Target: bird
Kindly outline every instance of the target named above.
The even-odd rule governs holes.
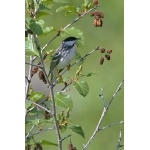
[[[51,61],[50,68],[48,75],[48,78],[51,74],[51,81],[53,85],[57,80],[57,76],[59,72],[60,71],[64,69],[65,67],[69,66],[69,65],[75,56],[76,54],[76,47],[75,45],[78,39],[79,39],[81,38],[77,38],[75,37],[72,36],[68,37],[61,42],[61,44],[56,50],[53,56]]]

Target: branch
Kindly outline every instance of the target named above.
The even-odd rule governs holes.
[[[35,126],[36,125],[33,125],[28,133],[25,138],[25,139],[29,138],[30,133],[32,132]]]
[[[122,139],[122,129],[120,128],[118,140],[118,143],[116,149],[117,150],[121,147],[124,146],[120,144]]]
[[[101,128],[99,128],[99,130],[103,130],[110,127],[114,125],[121,124],[125,123],[123,122],[125,121],[117,121],[119,122],[115,122]]]
[[[108,110],[108,108],[109,108],[111,103],[117,94],[120,90],[124,80],[122,81],[121,82],[113,95],[110,101],[106,107],[104,105],[103,111],[97,125],[94,132],[93,133],[88,142],[84,145],[83,146],[83,150],[86,150],[87,146],[89,145],[96,135],[98,131],[99,133],[100,129],[101,128],[99,128],[105,115]],[[102,90],[101,92],[103,95],[103,90],[101,89]]]
[[[71,63],[70,68],[73,66],[86,59],[86,57],[90,55],[94,52],[98,50],[99,50],[99,46],[96,47],[96,48],[83,56],[83,57],[76,61],[72,64]],[[63,75],[67,70],[68,69],[64,69],[64,71],[62,71],[61,75]],[[64,90],[64,89],[63,88],[63,90]]]
[[[69,137],[71,137],[71,134],[70,134],[65,137],[60,140],[62,141],[68,138]]]
[[[121,87],[124,82],[124,80],[122,80],[117,89],[113,95],[106,109],[108,109],[113,100],[117,94],[121,89]]]
[[[25,98],[29,97],[28,96],[29,89],[32,76],[32,72],[31,74],[32,69],[33,59],[31,55],[30,58],[30,62],[31,66],[30,64],[29,69],[27,80],[29,82],[26,83],[25,92]]]
[[[31,103],[42,109],[46,111],[52,115],[53,115],[51,111],[48,109],[32,101],[30,101]]]
[[[41,68],[43,67],[40,65],[33,64],[26,62],[24,63],[27,64],[31,66],[35,66]]]
[[[53,130],[55,128],[49,128],[45,129],[42,129],[34,133],[27,137],[26,138],[26,139],[31,137],[42,132],[44,132],[48,130]]]
[[[36,35],[33,34],[33,35],[35,42],[36,46],[38,50],[41,62],[42,69],[45,77],[48,83],[50,92],[50,96],[52,103],[53,114],[54,122],[55,129],[57,137],[58,146],[59,150],[62,150],[62,145],[61,138],[59,130],[59,127],[57,122],[56,113],[56,108],[55,104],[54,95],[53,86],[51,86],[51,83],[48,78],[45,68],[43,61],[43,59],[40,46],[39,41]]]
[[[87,57],[96,51],[99,50],[99,46],[96,47],[96,48],[88,53],[78,60],[74,62],[74,63],[70,65],[70,68],[76,64],[77,64],[82,61],[86,59],[86,57]],[[61,92],[65,92],[65,89],[73,83],[75,81],[71,81],[71,82],[65,85],[61,90]],[[60,73],[61,77],[67,70],[68,69],[63,69],[65,70],[61,72],[63,73]],[[55,85],[55,84],[54,83],[54,85]],[[68,90],[67,89],[67,91],[68,91]]]

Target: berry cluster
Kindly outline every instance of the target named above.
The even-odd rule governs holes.
[[[104,14],[101,12],[97,10],[97,11],[91,13],[91,17],[94,17],[93,24],[95,27],[102,27],[103,23],[102,18],[104,18]],[[99,3],[99,1],[97,0],[93,0],[93,4],[97,6]]]
[[[93,24],[95,27],[102,27],[103,23],[102,18],[104,18],[104,14],[103,13],[99,11],[96,11],[91,13],[91,17],[95,16],[94,17]]]
[[[105,50],[105,48],[101,48],[99,49],[101,53],[101,54],[104,53],[105,55],[105,58],[108,60],[110,60],[111,56],[110,58],[110,54],[112,53],[112,50]],[[104,62],[104,57],[102,56],[101,56],[99,60],[100,65],[102,65]]]

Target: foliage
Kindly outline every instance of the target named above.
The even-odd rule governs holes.
[[[112,50],[105,50],[105,48],[101,48],[98,46],[88,53],[87,53],[82,57],[78,51],[74,59],[74,63],[68,66],[59,72],[57,79],[56,84],[51,84],[51,79],[47,75],[45,68],[45,63],[50,61],[53,57],[54,51],[53,49],[47,49],[48,45],[50,45],[59,35],[63,39],[69,36],[76,37],[80,39],[77,43],[78,48],[84,47],[84,34],[82,30],[74,26],[70,27],[73,25],[85,16],[85,15],[90,14],[89,17],[93,17],[93,28],[98,27],[103,27],[103,21],[104,15],[99,9],[99,2],[96,0],[91,1],[89,0],[85,0],[78,2],[78,6],[77,6],[68,0],[26,0],[25,3],[26,7],[25,30],[25,56],[29,59],[29,63],[25,63],[30,66],[28,71],[28,75],[26,83],[26,100],[25,104],[26,114],[26,149],[30,150],[31,146],[35,149],[43,149],[43,146],[46,145],[50,147],[58,147],[59,150],[62,150],[62,145],[64,140],[69,137],[74,135],[71,133],[75,133],[85,139],[84,126],[74,124],[70,117],[72,111],[78,112],[74,106],[73,102],[76,98],[67,93],[70,89],[71,85],[77,92],[81,97],[85,98],[89,93],[91,88],[86,80],[87,76],[90,78],[97,74],[92,72],[85,74],[83,71],[84,65],[86,58],[94,53],[94,52],[99,51],[99,64],[103,65],[105,59],[110,61],[111,57]],[[50,18],[58,13],[64,13],[64,17],[74,17],[73,21],[72,21],[62,29],[61,24],[59,28],[52,23],[48,26],[45,26],[47,23],[44,18],[48,16]],[[34,91],[32,88],[32,79],[35,74],[38,74],[39,80],[42,80],[44,84],[48,84],[49,95],[44,94],[44,92],[40,91]],[[50,132],[55,131],[56,135],[57,141],[53,142],[53,141],[44,139],[40,140],[36,140],[35,136],[42,134],[43,131]],[[66,79],[63,75],[66,71],[72,69],[70,68],[75,65],[78,67],[73,77],[71,76]],[[47,36],[53,37],[41,48],[40,39],[45,38]],[[60,86],[58,85],[63,85],[63,88],[58,92],[54,92],[54,87]],[[99,128],[96,128],[93,135],[91,139],[93,139],[98,131],[100,131],[100,126]],[[72,145],[70,137],[70,143],[68,143],[72,146],[67,148],[72,150],[76,148]],[[107,110],[102,113],[102,119],[107,111]],[[34,64],[35,60],[39,60],[38,64]],[[64,137],[65,133],[69,133],[68,136]],[[88,142],[83,148],[84,149],[88,146]],[[104,103],[104,109],[109,107],[109,103],[107,107],[106,107]],[[100,119],[99,126],[102,120]],[[119,142],[120,147],[123,147]],[[55,13],[52,11],[55,10]]]

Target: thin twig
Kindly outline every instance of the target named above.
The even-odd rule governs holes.
[[[53,115],[51,111],[48,109],[32,101],[30,101],[31,103],[44,110],[50,114]]]
[[[47,109],[45,109],[47,108],[40,105],[41,104],[43,103],[48,100],[46,98],[45,100],[38,103],[38,104],[32,101],[29,101],[35,105],[35,106],[32,107],[26,111],[26,115],[35,108],[36,105],[38,107],[45,110],[46,112],[48,110],[50,114],[52,114],[52,112],[50,113],[51,112]]]
[[[106,106],[104,96],[104,89],[102,87],[101,91],[101,94],[99,95],[103,103],[104,109]]]
[[[26,62],[24,63],[32,66],[35,66],[41,68],[43,67],[41,65],[33,64]]]
[[[116,149],[117,150],[124,145],[121,145],[122,135],[122,128],[120,128],[119,134],[118,141]]]
[[[25,139],[27,139],[33,130],[35,126],[36,125],[33,125],[26,136]]]
[[[53,130],[55,128],[48,128],[46,129],[42,129],[32,134],[29,134],[31,135],[26,138],[26,139],[31,137],[42,132],[48,131],[49,130]]]
[[[108,104],[107,108],[105,109],[108,109],[113,100],[117,94],[121,89],[122,83],[123,85],[124,80],[122,80],[117,89],[113,95],[109,103]]]
[[[70,68],[73,66],[86,59],[86,57],[90,55],[94,52],[98,50],[99,50],[99,46],[98,45],[95,49],[86,54],[81,58],[70,65]],[[60,75],[63,75],[67,70],[68,69],[64,69],[61,73]]]
[[[32,69],[32,66],[30,65],[29,68],[27,80],[28,82],[26,84],[25,94],[25,98],[29,97],[28,96],[29,89],[32,76],[32,71],[31,73]],[[33,63],[33,59],[31,55],[30,57],[30,64],[34,64]]]
[[[26,140],[28,138],[35,127],[37,125],[32,125],[32,126],[25,138]],[[38,118],[38,113],[37,112],[35,120],[36,119]],[[39,111],[39,110],[38,109],[38,111]]]
[[[65,137],[60,140],[62,141],[68,138],[69,137],[71,137],[71,134],[70,134]]]
[[[84,146],[83,144],[83,150],[86,150],[87,147],[91,142],[94,138],[98,131],[100,131],[100,126],[105,115],[108,110],[108,108],[109,108],[112,101],[115,97],[121,88],[122,85],[124,80],[122,81],[121,82],[113,95],[110,101],[107,106],[103,108],[103,111],[97,125],[92,135],[88,141]],[[103,92],[102,90],[101,93]]]
[[[117,121],[119,122],[115,122],[101,128],[99,128],[99,130],[103,130],[107,128],[109,128],[114,125],[121,124],[125,123],[123,122],[125,121]]]
[[[82,61],[86,59],[86,57],[87,57],[96,51],[99,50],[99,46],[96,47],[96,48],[88,53],[78,60],[74,62],[74,63],[70,65],[70,68],[76,64],[77,64]],[[62,88],[60,92],[64,92],[66,88],[72,84],[73,83],[75,83],[73,81],[69,83]],[[68,69],[64,69],[60,74],[62,76],[67,70]],[[55,87],[55,84],[54,85]]]
[[[63,28],[62,30],[64,30],[76,22],[84,16],[93,10],[97,8],[97,6],[94,7],[90,9],[89,10],[78,17],[73,21]]]

